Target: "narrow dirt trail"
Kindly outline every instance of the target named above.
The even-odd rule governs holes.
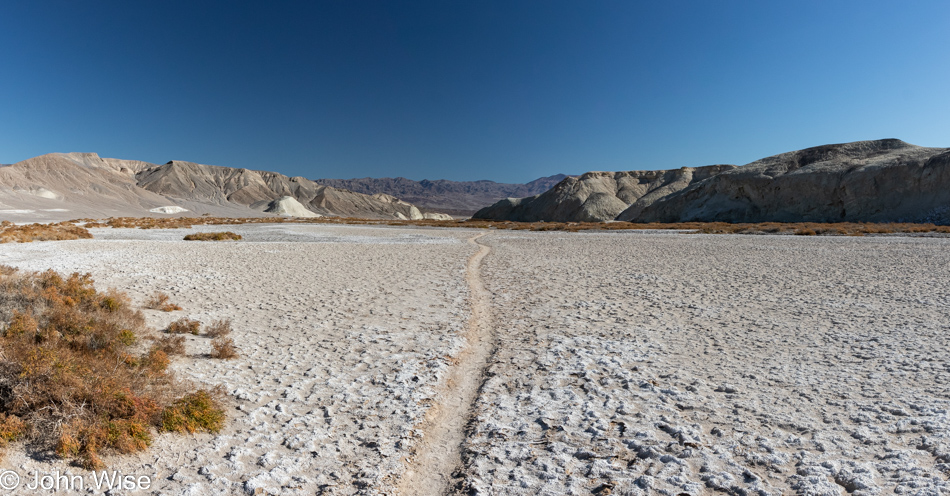
[[[397,486],[397,494],[405,496],[445,495],[451,488],[452,474],[461,462],[460,450],[465,434],[465,430],[494,345],[494,337],[490,307],[490,293],[485,289],[480,273],[481,260],[491,251],[490,247],[477,241],[488,233],[483,233],[468,239],[469,243],[479,247],[478,251],[469,258],[466,267],[466,279],[470,292],[470,303],[471,313],[465,336],[469,344],[458,357],[458,362],[451,368],[438,403],[430,408],[422,424],[423,437],[413,456],[408,462],[406,473]]]

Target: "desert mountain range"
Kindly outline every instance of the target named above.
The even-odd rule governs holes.
[[[521,221],[594,221],[671,222],[702,221],[747,222],[841,222],[931,222],[950,225],[950,148],[926,148],[891,139],[820,146],[776,155],[743,166],[717,165],[654,171],[588,172],[578,177],[557,175],[518,185],[492,182],[417,181],[401,178],[334,180],[312,180],[269,172],[174,161],[159,165],[141,161],[103,158],[94,153],[53,153],[0,167],[0,218],[14,220],[63,220],[72,218],[174,214],[233,216],[287,215],[300,217],[339,216],[383,219],[450,219],[446,212],[462,216],[490,202],[496,202],[475,212],[474,218]],[[521,198],[498,198],[511,194],[528,194]]]
[[[288,177],[277,173],[173,161],[160,165],[140,161],[103,158],[94,153],[54,153],[33,158],[0,168],[0,216],[14,220],[21,218],[55,220],[83,217],[135,216],[184,213],[230,216],[290,215],[308,217],[323,215],[386,219],[450,218],[446,215],[430,212],[424,214],[414,205],[385,194],[367,195],[323,185],[301,177]]]
[[[950,225],[950,148],[929,148],[912,145],[895,138],[820,146],[771,156],[743,166],[721,165],[658,171],[589,172],[577,177],[567,177],[547,192],[530,197],[505,199],[478,211],[474,218],[521,221],[588,221],[677,222],[700,221],[749,222],[931,222]]]
[[[429,210],[464,216],[470,216],[479,209],[505,198],[533,196],[545,192],[568,176],[560,174],[540,178],[524,184],[500,183],[488,180],[474,181],[424,180],[416,181],[401,177],[391,178],[329,179],[316,179],[317,183],[370,195],[381,193],[390,195],[415,204],[425,211]]]

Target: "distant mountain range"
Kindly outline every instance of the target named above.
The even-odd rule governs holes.
[[[743,166],[721,165],[658,171],[592,172],[565,179],[546,192],[530,197],[502,200],[477,212],[474,218],[521,221],[587,221],[678,222],[695,221],[752,222],[930,222],[950,225],[950,148],[929,148],[911,145],[896,138],[820,146],[771,156]]]
[[[339,216],[384,219],[449,219],[449,215],[432,212],[423,213],[414,205],[385,194],[367,195],[323,185],[301,177],[289,177],[278,173],[174,161],[159,165],[140,161],[103,158],[94,153],[52,153],[0,168],[0,220],[62,220],[82,217],[139,216],[161,214],[236,216],[294,215],[299,216]]]
[[[393,178],[327,179],[317,179],[316,182],[330,186],[370,195],[382,193],[393,196],[414,204],[425,210],[441,212],[462,216],[469,216],[477,210],[504,198],[532,196],[545,192],[568,176],[560,174],[537,179],[526,184],[499,183],[487,180],[461,182],[445,180],[429,180],[415,181],[401,177]]]
[[[270,172],[173,161],[159,165],[140,161],[103,158],[94,153],[53,153],[0,167],[0,220],[45,221],[89,217],[164,215],[266,216],[270,215],[359,217],[381,219],[450,219],[449,215],[466,216],[477,210],[474,218],[521,221],[601,221],[664,222],[707,221],[742,222],[931,222],[950,225],[950,148],[926,148],[891,139],[818,146],[767,157],[743,166],[715,165],[655,171],[587,172],[580,176],[554,175],[523,184],[508,184],[489,181],[414,181],[404,178],[322,179],[317,181]]]
[[[175,161],[159,165],[143,161],[103,158],[94,153],[52,153],[0,167],[0,220],[63,220],[68,218],[183,214],[208,214],[226,216],[288,215],[301,216],[340,216],[385,219],[450,219],[449,215],[468,216],[478,209],[503,198],[538,194],[549,189],[567,176],[559,175],[539,179],[526,184],[508,184],[486,181],[459,182],[446,180],[420,181],[398,178],[334,180],[328,179],[315,181],[300,177],[289,177],[279,173]]]

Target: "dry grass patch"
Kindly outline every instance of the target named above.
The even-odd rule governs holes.
[[[868,234],[920,234],[924,233],[945,234],[950,234],[950,226],[939,226],[932,224],[895,223],[786,223],[766,222],[768,223],[708,223],[699,228],[700,232],[710,234],[787,234],[811,236],[820,235],[829,235],[862,236]]]
[[[229,231],[227,232],[218,232],[196,233],[187,235],[182,239],[192,241],[222,241],[241,240],[242,236]]]
[[[783,223],[775,222],[753,223],[699,222],[665,223],[635,223],[615,221],[609,222],[520,222],[473,219],[457,220],[415,220],[371,219],[340,217],[298,218],[274,217],[234,218],[204,216],[199,218],[180,217],[176,218],[111,218],[98,225],[106,225],[117,228],[189,228],[195,225],[228,225],[270,223],[381,225],[427,227],[553,231],[575,232],[582,231],[649,230],[682,230],[694,233],[721,234],[787,234],[810,235],[853,235],[898,233],[909,234],[931,233],[950,234],[950,226],[937,226],[933,224],[898,223]]]
[[[185,355],[185,345],[184,347],[185,340],[184,336],[178,335],[166,335],[156,340],[152,347],[152,349],[160,351],[170,356],[175,355]]]
[[[290,221],[290,219],[276,216],[270,217],[237,218],[223,217],[214,217],[204,213],[201,218],[191,217],[177,217],[167,218],[145,217],[125,217],[111,218],[101,221],[95,221],[96,227],[155,229],[190,228],[196,225],[235,225],[257,223],[280,223]],[[88,219],[78,219],[71,222],[84,221]]]
[[[146,308],[158,310],[165,312],[168,312],[182,310],[182,307],[169,301],[170,297],[165,293],[157,290],[150,299],[146,303]]]
[[[190,319],[183,317],[169,324],[165,331],[171,334],[186,334],[199,335],[200,321]]]
[[[3,324],[0,334],[0,444],[23,439],[39,451],[74,460],[87,469],[103,467],[100,455],[107,453],[131,453],[147,449],[156,431],[193,431],[180,425],[188,424],[194,428],[213,431],[220,428],[223,412],[215,392],[189,391],[167,371],[171,347],[158,342],[143,352],[138,344],[146,328],[141,312],[133,310],[127,297],[116,291],[98,292],[90,275],[75,274],[65,277],[55,272],[23,273],[9,267],[0,269],[0,320]],[[167,423],[169,417],[186,419]]]
[[[93,237],[87,229],[66,222],[54,224],[45,224],[15,225],[8,221],[3,221],[0,225],[0,243],[16,242],[21,243],[37,241],[47,241],[89,239]]]
[[[224,414],[217,406],[224,394],[223,389],[219,386],[211,390],[201,390],[187,395],[177,401],[162,412],[161,426],[164,431],[193,433],[205,431],[214,433],[219,432],[223,425],[225,418]]]
[[[210,355],[212,358],[223,359],[230,359],[238,357],[237,349],[232,339],[221,336],[213,339],[211,343],[212,349]]]
[[[224,319],[222,320],[216,320],[206,328],[206,335],[210,337],[215,338],[226,336],[231,332],[231,319]]]

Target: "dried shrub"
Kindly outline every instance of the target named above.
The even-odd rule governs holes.
[[[225,319],[223,320],[217,320],[207,327],[206,331],[206,335],[210,337],[215,338],[226,336],[232,331],[231,326],[231,319]]]
[[[170,361],[169,353],[158,347],[153,346],[141,360],[141,365],[153,373],[162,373],[166,371]]]
[[[156,291],[146,303],[146,308],[158,310],[165,312],[168,312],[182,310],[182,307],[169,301],[170,297],[164,292]]]
[[[153,344],[152,349],[161,351],[167,355],[185,355],[185,345],[184,347],[185,340],[184,336],[176,335],[167,335],[159,339]]]
[[[8,443],[16,441],[22,437],[26,431],[27,425],[22,419],[14,415],[8,415],[4,413],[0,413],[0,449],[5,448]]]
[[[268,217],[236,218],[203,216],[197,217],[155,218],[151,217],[137,218],[126,217],[108,219],[103,224],[115,228],[190,228],[195,225],[228,225],[272,223],[381,225],[431,227],[577,232],[582,231],[653,230],[678,230],[693,233],[718,234],[781,234],[794,235],[796,231],[810,229],[815,230],[817,235],[854,235],[895,233],[916,234],[928,233],[941,234],[950,234],[950,226],[937,226],[933,224],[896,223],[885,224],[863,223],[787,223],[773,222],[751,223],[701,222],[662,223],[634,223],[617,221],[599,222],[518,222],[475,219],[455,220],[405,220],[340,217],[296,218],[274,216]]]
[[[192,433],[205,431],[215,433],[221,430],[225,418],[223,412],[218,408],[219,398],[224,395],[220,386],[210,390],[202,390],[189,394],[178,400],[162,412],[161,427],[163,431]]]
[[[176,412],[198,394],[203,400],[200,418],[219,418],[218,423],[200,422],[194,424],[198,429],[219,428],[223,413],[217,398],[189,391],[167,371],[169,358],[161,343],[142,354],[136,353],[135,344],[144,331],[144,316],[130,306],[128,298],[116,291],[99,292],[89,274],[64,276],[55,272],[27,273],[0,268],[0,383],[0,445],[23,438],[40,451],[49,450],[64,458],[70,458],[86,468],[102,468],[101,454],[110,453],[131,453],[147,449],[156,429],[164,429],[165,412]]]
[[[53,224],[47,224],[15,225],[4,220],[4,224],[0,228],[0,243],[16,242],[21,243],[39,241],[73,240],[80,239],[91,239],[92,236],[87,229],[65,222]]]
[[[196,233],[187,235],[182,239],[192,241],[220,241],[241,240],[242,236],[229,231],[227,232],[218,232]]]
[[[212,340],[211,344],[212,348],[210,355],[212,358],[223,359],[229,359],[236,358],[238,355],[237,350],[232,339],[224,337],[219,337]]]
[[[200,323],[201,322],[183,317],[173,322],[166,328],[166,332],[173,334],[187,334],[199,335]]]

